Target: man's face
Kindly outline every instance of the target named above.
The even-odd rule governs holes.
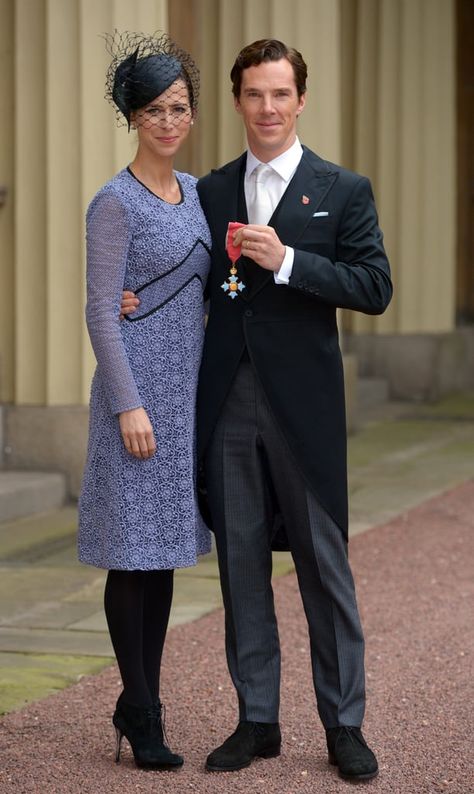
[[[243,70],[240,97],[234,99],[236,109],[242,116],[246,129],[249,147],[255,156],[263,162],[267,162],[286,151],[295,142],[297,117],[304,107],[305,95],[298,97],[292,64],[285,58],[275,61],[264,62]]]

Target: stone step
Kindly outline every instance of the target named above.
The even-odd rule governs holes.
[[[77,530],[77,506],[73,504],[67,504],[61,508],[0,523],[0,565],[40,564],[49,555],[55,555],[68,548],[74,548],[73,558],[75,562],[75,538]]]
[[[1,470],[0,475],[0,522],[13,520],[22,517],[55,510],[64,505],[66,497],[66,481],[64,475],[57,473],[53,473],[22,471],[11,471]]]

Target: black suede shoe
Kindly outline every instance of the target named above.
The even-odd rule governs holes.
[[[250,765],[253,759],[257,757],[266,758],[280,756],[281,740],[280,728],[278,723],[266,723],[242,721],[238,725],[236,731],[219,747],[208,756],[206,762],[206,770],[216,772],[222,772],[235,771]]]
[[[124,735],[127,739],[132,749],[136,765],[140,767],[166,770],[179,768],[183,763],[183,757],[172,752],[165,743],[162,714],[162,705],[158,702],[151,708],[141,708],[124,702],[121,695],[118,700],[113,718],[113,723],[116,733],[116,762],[120,762],[121,744]]]
[[[328,759],[330,764],[337,765],[340,777],[357,782],[374,778],[378,773],[378,764],[375,756],[366,743],[359,727],[340,726],[326,730],[326,736],[328,751]]]

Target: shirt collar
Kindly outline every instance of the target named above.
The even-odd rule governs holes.
[[[291,147],[280,155],[267,163],[269,164],[285,182],[289,181],[293,175],[301,159],[303,152],[301,144],[297,136],[295,141]],[[247,178],[251,175],[257,166],[261,164],[261,161],[257,159],[250,149],[247,150],[246,173]]]

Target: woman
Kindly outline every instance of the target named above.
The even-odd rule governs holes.
[[[97,362],[91,393],[88,453],[79,505],[79,560],[108,570],[104,599],[107,621],[123,684],[113,718],[117,739],[116,758],[119,762],[122,735],[129,739],[137,766],[176,768],[184,761],[164,743],[159,685],[161,658],[171,605],[174,569],[194,565],[198,555],[210,551],[210,535],[198,511],[195,490],[195,393],[204,332],[203,291],[209,268],[210,235],[196,193],[194,177],[173,171],[173,159],[189,133],[197,107],[198,71],[191,58],[166,36],[115,35],[107,39],[113,59],[108,72],[107,95],[130,128],[137,129],[138,147],[132,163],[98,191],[87,212],[87,323]],[[130,319],[119,320],[121,290],[129,289],[140,295],[140,310]]]

